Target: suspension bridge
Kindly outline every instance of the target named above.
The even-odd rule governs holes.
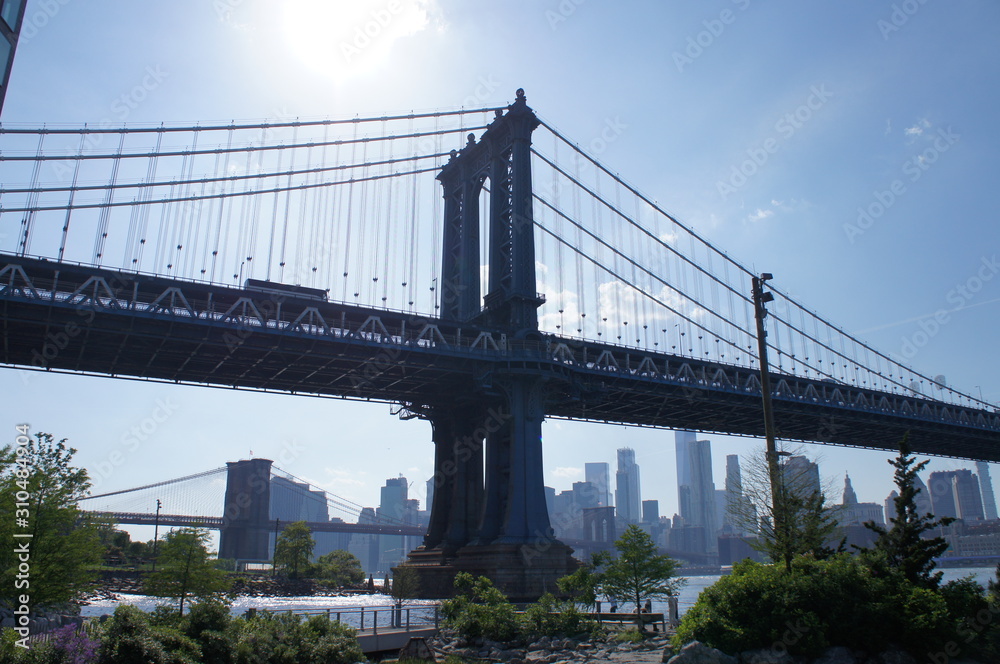
[[[398,404],[398,416],[432,422],[437,492],[424,545],[410,556],[429,589],[447,587],[456,570],[485,571],[513,596],[530,596],[572,567],[569,549],[552,539],[542,488],[542,420],[552,417],[763,437],[760,378],[750,271],[598,162],[534,113],[521,90],[509,107],[335,120],[155,127],[1,127],[0,143],[0,301],[3,329],[0,363],[13,367],[380,401]],[[767,323],[775,426],[781,439],[893,450],[906,433],[917,453],[1000,462],[1000,415],[993,406],[902,364],[839,328],[777,288],[770,288]]]
[[[86,513],[122,525],[156,525],[210,529],[223,532],[220,547],[232,555],[219,556],[263,561],[268,558],[268,545],[256,551],[237,551],[238,546],[224,541],[233,536],[232,530],[242,527],[240,515],[252,503],[259,503],[265,517],[256,527],[273,532],[283,530],[294,521],[305,521],[311,531],[368,535],[423,536],[427,529],[390,514],[374,513],[366,517],[364,506],[317,487],[271,464],[269,460],[259,460],[266,472],[260,474],[261,483],[243,499],[239,499],[240,472],[250,461],[243,461],[185,476],[136,487],[86,496],[79,502]],[[154,511],[150,506],[160,502],[169,512]]]

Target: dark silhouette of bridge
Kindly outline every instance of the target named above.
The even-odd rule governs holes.
[[[515,598],[536,595],[574,566],[568,548],[552,538],[542,486],[542,421],[552,417],[754,436],[764,435],[749,272],[538,119],[521,92],[508,108],[347,120],[248,125],[90,129],[0,129],[0,137],[13,146],[0,154],[0,168],[30,168],[24,185],[3,187],[0,222],[16,225],[16,245],[0,257],[1,363],[17,367],[399,403],[400,417],[428,419],[434,430],[436,495],[423,547],[410,555],[428,594],[441,596],[459,569],[487,573]],[[900,364],[831,324],[775,288],[768,318],[774,422],[781,439],[893,450],[905,434],[917,453],[1000,461],[1000,416],[992,406]],[[72,184],[44,182],[41,166],[56,162],[73,171]],[[434,175],[441,184],[444,204],[422,197],[420,178]],[[444,138],[477,130],[460,149],[444,149]],[[63,137],[80,142],[75,151],[44,144]],[[533,132],[542,126],[551,148],[534,147]],[[79,234],[93,240],[93,254],[81,257]],[[122,267],[107,266],[112,252],[123,254]],[[443,227],[428,228],[429,215],[444,219]],[[323,130],[322,137],[301,137],[309,129]],[[482,112],[482,124],[465,123]]]

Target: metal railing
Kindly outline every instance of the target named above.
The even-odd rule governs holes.
[[[286,613],[305,617],[322,616],[355,629],[360,633],[378,634],[380,629],[384,631],[391,630],[409,631],[415,629],[440,628],[441,616],[439,603],[430,605],[402,606],[393,605],[364,607],[337,607],[315,610],[287,610]]]

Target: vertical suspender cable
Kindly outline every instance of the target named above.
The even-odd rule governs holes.
[[[113,159],[112,170],[110,185],[106,192],[103,205],[100,209],[97,236],[95,240],[94,263],[100,266],[109,232],[110,212],[110,205],[114,196],[114,185],[117,179],[125,136],[125,132],[120,132],[118,149]]]
[[[284,282],[284,270],[286,263],[286,254],[288,227],[292,192],[290,190],[285,192],[285,213],[282,222],[283,227],[279,267],[279,281]],[[291,186],[292,173],[295,165],[295,149],[292,147],[290,160],[289,173],[287,180],[288,187]],[[291,143],[295,144],[297,136],[298,126],[296,125],[293,129],[293,135]]]
[[[25,256],[30,248],[31,234],[35,212],[32,208],[36,207],[39,196],[37,191],[29,194],[27,206],[30,210],[22,217],[19,247],[18,255]],[[39,135],[38,145],[36,151],[36,158],[33,168],[30,187],[32,189],[37,189],[40,170],[42,161],[40,158],[43,152],[43,145],[46,134],[43,130]]]

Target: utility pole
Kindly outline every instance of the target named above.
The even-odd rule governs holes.
[[[278,538],[280,522],[280,519],[275,519],[274,544],[274,555],[272,561],[272,577],[276,575],[276,571],[277,567],[276,563]]]
[[[773,293],[764,291],[764,284],[774,276],[769,273],[763,273],[752,278],[752,294],[754,303],[760,372],[768,470],[771,489],[772,515],[776,541],[780,543],[784,540],[786,526],[784,516],[781,511],[784,507],[783,496],[779,496],[781,489],[781,480],[778,459],[779,455],[776,446],[769,364],[766,339],[767,335],[764,325],[764,320],[767,315],[765,304],[774,300]]]
[[[154,523],[154,538],[153,557],[152,572],[155,572],[157,559],[158,537],[158,527],[159,515],[161,507],[161,503],[160,499],[157,499],[156,504],[156,515]]]

